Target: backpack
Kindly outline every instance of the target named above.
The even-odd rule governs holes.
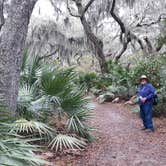
[[[158,95],[156,93],[153,98],[153,105],[157,105],[158,103]]]

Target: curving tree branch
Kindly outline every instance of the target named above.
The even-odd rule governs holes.
[[[121,29],[121,32],[124,33],[126,32],[126,29],[124,24],[121,20],[114,12],[116,4],[116,0],[113,0],[112,2],[112,6],[110,12],[111,15],[114,19],[119,25]]]
[[[94,46],[94,50],[96,57],[97,58],[100,65],[101,71],[103,73],[107,73],[108,71],[107,65],[105,57],[103,50],[103,41],[98,38],[93,32],[91,27],[86,18],[85,15],[86,12],[95,0],[90,0],[85,7],[83,7],[82,2],[82,0],[71,0],[74,1],[77,7],[79,15],[81,16],[80,19],[80,20],[82,24],[86,35],[89,40],[93,45]]]
[[[84,8],[83,13],[82,11],[82,15],[84,15],[92,4],[95,0],[90,0]]]
[[[114,11],[116,6],[116,0],[113,0],[112,2],[112,6],[110,12],[110,13],[113,18],[118,24],[119,25],[121,30],[120,37],[120,41],[122,44],[123,45],[121,50],[120,51],[115,57],[115,59],[116,61],[120,59],[123,54],[127,49],[128,44],[133,40],[136,40],[140,46],[142,50],[144,50],[144,46],[142,40],[140,39],[133,33],[125,27],[125,25],[120,18],[116,15]]]

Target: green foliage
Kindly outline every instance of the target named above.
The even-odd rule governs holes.
[[[137,105],[133,107],[131,111],[134,113],[139,113],[140,111],[140,109],[138,105]]]
[[[41,137],[45,136],[50,137],[52,137],[53,133],[53,129],[48,126],[45,124],[40,122],[34,121],[29,121],[25,119],[20,119],[18,120],[17,120],[10,125],[10,132],[13,132],[26,135],[30,135],[33,136],[31,135],[37,136],[37,135]]]
[[[85,92],[83,88],[75,84],[76,80],[78,77],[76,73],[73,68],[65,69],[60,69],[50,64],[45,65],[40,63],[39,57],[36,56],[29,58],[28,54],[25,54],[23,60],[21,77],[19,93],[18,100],[18,110],[19,120],[16,120],[12,125],[12,130],[18,134],[30,136],[34,138],[38,138],[42,139],[46,137],[49,137],[47,144],[53,149],[57,150],[61,150],[64,148],[82,148],[86,145],[85,141],[91,141],[92,139],[90,132],[91,132],[91,128],[87,125],[90,115],[90,110],[89,103],[88,99],[84,97]],[[67,120],[63,122],[64,114]],[[51,124],[50,121],[52,121],[56,124]],[[57,127],[58,123],[61,127]]]
[[[90,90],[93,94],[97,96],[104,93],[104,94],[108,92],[111,93],[113,93],[115,97],[121,97],[121,96],[126,98],[127,97],[134,95],[136,90],[135,85],[132,85],[131,80],[131,73],[128,67],[124,67],[123,65],[118,62],[115,62],[111,60],[110,59],[107,63],[108,68],[110,73],[102,75],[100,74],[96,74],[95,78],[94,78],[90,80],[89,78],[90,83],[88,84],[92,86],[89,86]],[[83,81],[82,81],[83,83],[85,82]]]
[[[159,97],[159,101],[158,105],[154,107],[155,111],[155,113],[154,111],[155,115],[157,115],[166,114],[166,68],[165,70],[166,62],[166,57],[165,60],[163,58],[163,66],[161,66],[160,77],[161,75],[160,83],[160,87],[161,88],[157,89],[157,93]]]
[[[41,86],[42,92],[44,95],[48,95],[47,102],[50,102],[48,103],[52,104],[54,112],[55,111],[63,111],[70,115],[80,110],[87,109],[86,106],[87,102],[88,103],[87,99],[84,98],[84,91],[78,87],[73,83],[76,77],[76,74],[73,69],[69,69],[61,70],[56,69],[51,71],[47,70],[44,71],[41,76]]]
[[[78,135],[91,141],[90,131],[89,127],[88,127],[85,122],[85,118],[87,121],[88,117],[89,113],[90,115],[88,104],[88,100],[84,97],[84,93],[83,89],[81,89],[74,84],[76,78],[76,74],[73,69],[57,70],[58,69],[50,71],[48,70],[44,71],[44,74],[42,74],[41,79],[41,85],[44,95],[48,95],[47,102],[51,104],[52,106],[52,111],[56,113],[60,116],[64,111],[68,116],[69,118],[67,126],[68,130],[73,133],[73,132]]]
[[[13,119],[10,115],[6,113],[8,111],[3,108],[1,108],[0,111],[1,118],[0,119],[0,165],[4,166],[8,165],[9,166],[22,166],[26,165],[31,166],[37,166],[42,165],[47,163],[47,162],[39,158],[34,152],[37,151],[41,151],[35,145],[31,145],[30,142],[33,140],[22,137],[20,137],[15,131],[11,131],[11,126],[14,124],[10,121]]]
[[[119,97],[126,98],[128,95],[128,88],[124,86],[119,86],[121,85],[117,86],[119,85],[113,85],[111,86],[110,86],[107,88],[107,92],[109,92],[115,95],[115,97]]]
[[[67,122],[67,126],[68,130],[70,130],[72,132],[76,133],[80,136],[84,138],[86,138],[90,141],[93,141],[94,138],[92,137],[90,133],[92,130],[92,128],[91,128],[86,124],[88,120],[92,118],[92,114],[91,113],[84,110],[80,111],[79,111],[75,113],[69,118]]]
[[[144,74],[148,77],[150,81],[156,88],[160,86],[161,78],[160,73],[161,67],[163,62],[162,62],[161,58],[157,57],[152,59],[146,58],[143,59],[145,60],[138,61],[133,68],[132,67],[130,74],[131,72],[131,81],[132,85],[137,84],[139,84],[139,80],[140,76]]]
[[[128,79],[130,78],[130,74],[129,69],[118,62],[115,61],[115,62],[111,60],[110,60],[106,63],[108,63],[108,65],[110,76],[112,80],[112,84],[114,84],[128,87],[128,83],[129,85],[128,81],[129,81]]]
[[[155,87],[157,90],[160,97],[161,104],[160,104],[155,108],[158,110],[162,110],[164,109],[159,109],[159,105],[164,105],[164,97],[160,96],[164,96],[164,91],[165,83],[163,83],[163,79],[165,79],[165,77],[162,73],[164,70],[164,66],[166,66],[166,61],[164,53],[163,55],[155,55],[154,57],[148,58],[150,57],[145,57],[142,59],[137,58],[137,59],[134,64],[129,66],[125,66],[119,62],[115,62],[111,60],[107,62],[109,73],[104,75],[96,74],[96,76],[89,80],[88,84],[91,92],[96,96],[102,95],[105,97],[101,97],[102,101],[106,99],[108,95],[111,101],[112,100],[114,95],[114,98],[119,97],[124,99],[128,99],[132,96],[136,94],[138,89],[140,76],[144,74],[147,75],[150,81]],[[84,80],[82,80],[83,85],[84,84]]]
[[[31,103],[34,99],[34,93],[33,88],[34,90],[33,86],[30,87],[29,85],[25,84],[23,85],[21,85],[19,89],[18,97],[17,102],[17,112],[20,114],[18,115],[24,118],[31,119],[32,119],[34,115],[34,113],[29,110],[30,111],[26,110],[31,106]]]
[[[76,83],[79,85],[84,87],[87,91],[87,92],[91,92],[89,91],[93,92],[93,88],[99,89],[103,90],[104,89],[111,84],[112,80],[111,79],[108,75],[103,75],[99,73],[98,74],[96,73],[80,73],[79,76],[78,80],[76,80]]]
[[[72,91],[73,87],[73,82],[76,76],[73,70],[74,69],[69,69],[61,70],[54,68],[52,69],[48,68],[44,68],[44,71],[43,69],[41,77],[40,79],[41,83],[41,87],[43,91],[47,95],[55,96],[55,95],[60,97],[65,95]]]
[[[28,51],[25,51],[23,55],[23,60],[22,64],[21,69],[20,84],[23,85],[28,84],[29,86],[33,85],[37,80],[39,76],[40,78],[41,70],[41,65],[39,56],[35,55],[31,56],[29,56]]]
[[[54,148],[56,152],[58,151],[62,151],[64,149],[76,149],[74,148],[78,149],[85,148],[85,146],[88,144],[84,143],[86,142],[78,138],[72,136],[61,134],[59,134],[50,142],[49,147],[51,147],[52,151]]]
[[[84,86],[87,90],[89,93],[90,88],[92,88],[93,87],[95,82],[96,82],[97,76],[95,73],[80,73],[79,76],[78,81],[80,85]]]
[[[35,155],[34,151],[39,151],[39,149],[35,148],[35,146],[34,145],[30,145],[28,142],[32,141],[30,140],[23,140],[19,138],[15,138],[11,136],[6,139],[1,140],[3,139],[1,137],[0,142],[0,165],[3,166],[7,166],[5,165],[12,166],[22,166],[26,165],[31,166],[37,166],[42,165],[47,163],[47,162],[41,159],[36,155]]]
[[[94,87],[98,89],[105,90],[106,87],[112,84],[112,79],[109,74],[101,75],[103,74],[98,74],[98,76],[95,82]]]
[[[157,41],[157,46],[160,47],[163,45],[166,45],[166,19],[164,19],[162,27],[162,32],[158,38]]]

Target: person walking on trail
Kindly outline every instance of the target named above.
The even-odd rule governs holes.
[[[140,78],[140,87],[138,93],[139,103],[138,101],[140,108],[140,115],[142,119],[144,127],[143,126],[142,130],[145,130],[149,132],[154,132],[153,121],[152,122],[152,117],[153,107],[152,109],[153,104],[153,100],[155,93],[155,89],[151,83],[149,83],[149,81],[146,75],[142,75]]]

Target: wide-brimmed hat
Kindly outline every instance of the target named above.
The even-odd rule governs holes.
[[[149,81],[148,77],[146,75],[142,75],[140,78],[140,81],[144,79],[148,81]]]

